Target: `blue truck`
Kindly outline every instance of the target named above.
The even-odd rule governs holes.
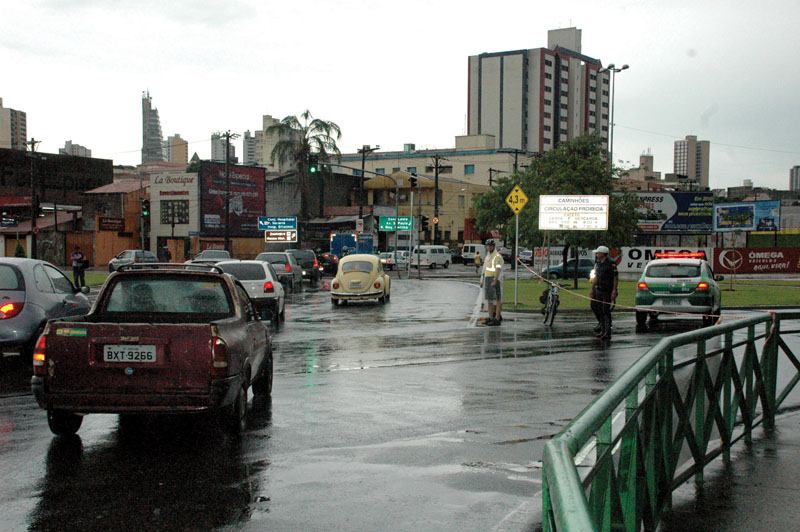
[[[344,249],[347,248],[347,253],[372,254],[374,251],[374,235],[371,233],[331,233],[330,238],[330,252],[338,257],[344,256]]]

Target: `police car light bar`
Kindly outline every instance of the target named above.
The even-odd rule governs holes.
[[[655,258],[696,258],[705,259],[706,257],[705,252],[686,252],[682,253],[676,252],[660,252],[655,254]]]

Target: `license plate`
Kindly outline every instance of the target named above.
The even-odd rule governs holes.
[[[133,362],[156,363],[156,346],[152,345],[104,345],[104,362],[115,362],[128,363]]]
[[[350,284],[350,288],[360,288],[362,287],[362,283],[360,282],[351,282]]]

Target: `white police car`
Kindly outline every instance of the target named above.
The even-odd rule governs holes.
[[[716,281],[723,281],[723,276],[714,276],[711,267],[705,259],[705,253],[657,253],[656,258],[647,264],[637,285],[635,300],[637,324],[644,325],[649,315],[653,320],[661,313],[695,314],[702,315],[703,325],[713,325],[717,320],[721,311],[721,291]]]

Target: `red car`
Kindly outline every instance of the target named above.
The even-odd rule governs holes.
[[[213,412],[219,414],[222,427],[238,435],[245,427],[249,388],[257,395],[271,396],[273,359],[268,323],[257,314],[240,282],[215,266],[159,265],[127,265],[108,277],[90,313],[80,318],[67,318],[50,321],[36,344],[33,356],[32,390],[40,407],[46,410],[51,431],[59,435],[76,433],[84,415],[91,413],[184,413]]]

